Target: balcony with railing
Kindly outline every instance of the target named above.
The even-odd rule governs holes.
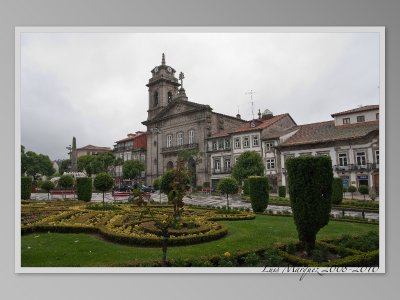
[[[230,174],[232,172],[232,168],[223,168],[219,169],[212,169],[212,174]]]
[[[198,149],[199,147],[198,143],[193,143],[191,144],[186,144],[178,146],[165,147],[161,148],[161,153],[168,153],[179,152],[185,150],[187,150]]]
[[[345,166],[338,165],[334,165],[334,167],[333,167],[336,172],[340,172],[357,171],[368,171],[375,170],[379,169],[379,164],[373,163],[367,163],[365,164],[360,165],[358,164],[349,164]]]

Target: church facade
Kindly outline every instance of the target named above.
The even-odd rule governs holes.
[[[189,161],[189,168],[192,173],[192,186],[201,186],[206,182],[210,182],[211,166],[207,151],[207,140],[213,135],[242,125],[247,122],[239,118],[214,112],[210,106],[189,101],[183,86],[184,73],[180,72],[178,81],[175,69],[167,65],[163,53],[161,64],[151,70],[152,76],[147,84],[148,90],[148,119],[141,123],[147,127],[146,181],[147,185],[153,185],[154,180],[168,170],[177,166],[178,160],[178,154],[185,150],[190,150],[197,155]]]

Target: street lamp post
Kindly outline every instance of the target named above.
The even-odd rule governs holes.
[[[160,132],[159,128],[157,127],[155,127],[151,129],[151,132],[154,134],[156,134],[156,168],[156,172],[157,180],[159,177],[159,141],[158,136]],[[159,188],[160,204],[161,202],[161,188]]]

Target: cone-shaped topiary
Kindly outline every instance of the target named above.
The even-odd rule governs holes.
[[[81,177],[76,179],[76,184],[77,194],[78,200],[82,200],[88,202],[91,200],[92,194],[92,190],[93,182],[91,177]]]
[[[268,181],[267,177],[263,176],[250,176],[249,178],[248,176],[249,188],[249,192],[252,208],[254,212],[264,212],[268,205],[269,195],[268,191],[269,189]]]
[[[334,179],[333,177],[332,190],[332,204],[338,205],[342,203],[343,197],[343,183],[341,178],[339,177],[335,177]]]

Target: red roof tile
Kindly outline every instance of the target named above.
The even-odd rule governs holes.
[[[358,108],[345,111],[332,114],[331,116],[334,117],[339,115],[343,115],[345,114],[361,112],[366,111],[372,110],[379,109],[379,105],[366,105],[368,106],[363,106]]]
[[[379,121],[374,121],[351,124],[347,125],[335,126],[334,121],[329,121],[325,122],[315,123],[310,124],[300,125],[299,127],[300,129],[290,138],[280,145],[281,147],[297,145],[321,143],[324,142],[353,139],[363,137],[374,131],[379,130]]]

